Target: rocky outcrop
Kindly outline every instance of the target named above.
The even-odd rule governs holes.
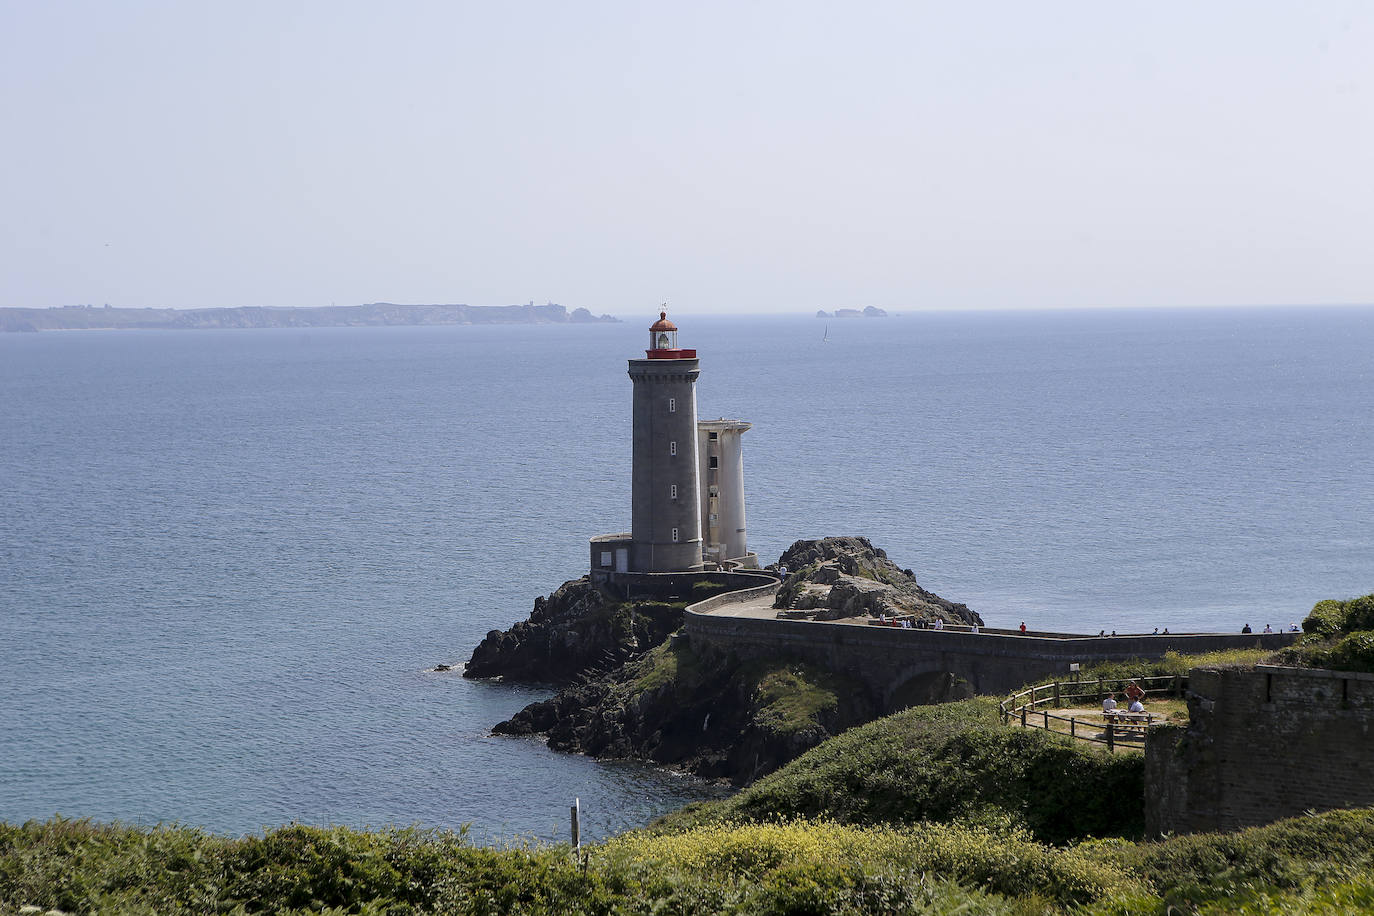
[[[881,548],[876,548],[865,537],[832,537],[818,540],[797,540],[779,559],[778,567],[787,567],[788,574],[777,594],[776,607],[818,611],[817,618],[824,620],[863,616],[910,616],[931,621],[941,617],[946,623],[983,624],[982,618],[963,604],[952,602],[922,588],[916,581],[913,571],[896,566]]]
[[[491,630],[474,651],[463,672],[466,678],[500,677],[532,683],[568,684],[576,678],[611,670],[664,642],[667,636],[682,625],[682,604],[651,601],[622,601],[598,588],[585,578],[566,582],[550,596],[537,598],[531,616],[505,631]]]
[[[837,733],[876,717],[863,686],[810,665],[780,658],[770,663],[742,662],[728,655],[695,653],[684,640],[660,648],[603,677],[569,688],[547,701],[531,704],[510,720],[495,727],[495,733],[510,735],[546,734],[550,748],[604,757],[637,759],[743,785],[779,767]]]
[[[529,620],[487,635],[464,671],[467,677],[500,676],[569,685],[551,699],[531,704],[493,730],[500,735],[544,735],[554,750],[647,761],[738,784],[749,783],[841,731],[877,717],[882,700],[860,682],[780,652],[766,658],[747,658],[706,645],[694,646],[684,637],[664,640],[682,621],[682,603],[623,602],[583,580],[567,583],[547,599],[539,599]],[[825,617],[911,613],[952,622],[982,622],[966,606],[950,602],[919,587],[910,571],[899,568],[862,536],[796,542],[778,561],[790,570],[781,592],[790,601],[816,600]],[[944,679],[913,686],[903,703],[938,702],[958,695]],[[698,582],[693,599],[707,598],[710,589]]]

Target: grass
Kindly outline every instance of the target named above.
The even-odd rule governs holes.
[[[1063,847],[1045,844],[1007,823],[860,826],[819,819],[737,825],[708,823],[676,834],[630,833],[575,854],[566,846],[476,847],[458,833],[412,830],[361,831],[292,826],[237,840],[180,827],[137,828],[61,820],[0,827],[0,914],[30,906],[72,913],[160,914],[343,913],[403,916],[426,914],[790,914],[1069,914],[1103,916],[1368,912],[1374,901],[1374,810],[1364,809],[1301,817],[1232,834],[1178,837],[1155,843],[1100,839]]]
[[[925,821],[984,820],[1004,821],[1025,827],[1038,841],[1061,842],[1085,836],[1138,835],[1143,831],[1143,762],[1138,755],[1118,756],[1035,729],[1006,728],[1000,724],[995,701],[987,697],[967,701],[915,708],[854,728],[828,741],[728,799],[691,806],[657,821],[654,829],[665,832],[718,823],[751,823],[793,818],[823,818],[847,825],[909,825]]]
[[[837,678],[803,665],[794,664],[783,667],[768,667],[760,674],[756,674],[755,703],[756,707],[755,722],[760,726],[779,733],[793,733],[810,728],[832,717],[838,711]]]

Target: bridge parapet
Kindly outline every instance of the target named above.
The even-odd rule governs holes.
[[[688,607],[684,627],[692,644],[747,657],[796,657],[844,674],[868,686],[880,708],[890,710],[907,693],[906,685],[944,673],[966,684],[963,693],[994,694],[1008,692],[1034,680],[1068,673],[1070,664],[1159,658],[1169,652],[1192,654],[1243,648],[1279,649],[1294,642],[1300,634],[1182,634],[1103,637],[1068,634],[1021,634],[1017,631],[938,630],[856,625],[843,623],[711,615],[710,611],[728,604],[737,593],[728,593]],[[732,600],[750,600],[754,595]]]

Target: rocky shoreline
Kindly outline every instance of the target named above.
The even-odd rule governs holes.
[[[569,581],[546,598],[538,598],[530,618],[505,631],[491,631],[474,651],[463,675],[560,686],[556,696],[530,705],[493,729],[494,734],[546,737],[552,749],[601,757],[637,759],[744,786],[844,730],[876,718],[879,712],[859,683],[788,656],[748,661],[671,637],[681,626],[684,607],[713,593],[706,583],[676,600],[624,600],[584,579]],[[982,623],[977,613],[919,587],[911,571],[899,568],[864,537],[837,537],[796,542],[768,570],[786,574],[777,599],[779,609],[808,609],[820,620],[901,615],[949,622]]]

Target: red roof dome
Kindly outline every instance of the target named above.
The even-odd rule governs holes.
[[[666,319],[666,311],[660,311],[660,319],[651,326],[651,332],[666,331],[676,331],[677,327],[674,323]]]

